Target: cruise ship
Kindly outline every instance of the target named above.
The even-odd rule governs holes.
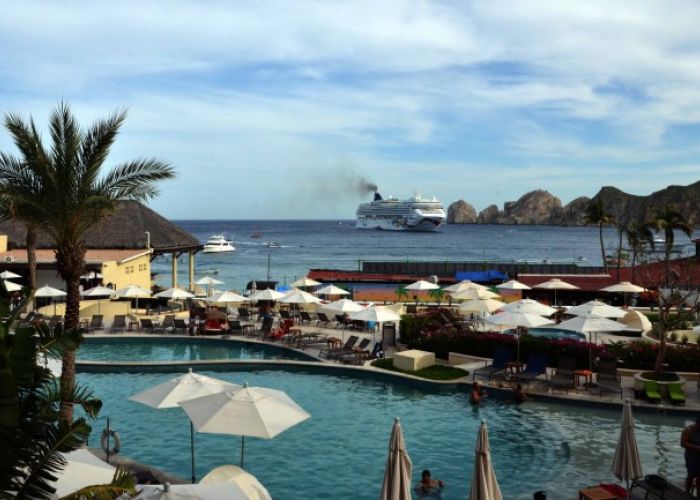
[[[422,198],[417,191],[412,198],[405,200],[399,200],[390,196],[388,199],[383,199],[379,193],[375,192],[373,202],[360,204],[356,213],[357,219],[356,228],[369,229],[400,231],[434,231],[445,221],[446,215],[442,203],[434,197],[430,200]]]

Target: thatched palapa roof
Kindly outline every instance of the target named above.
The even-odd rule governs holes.
[[[85,238],[86,248],[97,249],[127,249],[146,248],[147,244],[146,232],[150,232],[150,243],[155,254],[201,249],[201,244],[198,239],[149,208],[137,201],[119,201],[116,210],[88,232]],[[0,222],[0,234],[8,234],[8,249],[21,248],[26,248],[26,227],[22,222],[15,220]],[[47,233],[40,231],[37,238],[37,248],[53,248],[53,241]]]

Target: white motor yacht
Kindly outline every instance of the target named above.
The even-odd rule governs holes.
[[[206,241],[203,248],[202,253],[216,253],[231,252],[235,251],[235,247],[232,245],[231,241],[226,240],[223,235],[213,235]]]

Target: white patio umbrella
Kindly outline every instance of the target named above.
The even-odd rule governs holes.
[[[322,308],[327,311],[337,314],[352,313],[365,309],[365,307],[349,299],[341,299],[322,306]]]
[[[319,298],[307,292],[298,289],[294,289],[289,292],[283,296],[279,301],[283,303],[296,304],[314,304],[322,302]]]
[[[230,291],[225,291],[221,292],[218,292],[209,297],[203,300],[212,303],[235,303],[246,302],[250,300],[249,298]]]
[[[627,331],[632,332],[639,331],[628,327],[621,323],[603,317],[591,315],[581,315],[557,324],[555,328],[578,332],[586,334],[589,339],[589,370],[592,370],[592,335],[601,332],[612,332]]]
[[[486,318],[485,322],[500,326],[508,326],[518,328],[534,328],[554,324],[554,321],[549,320],[533,313],[505,311]],[[519,361],[519,350],[520,332],[516,329],[517,347],[517,361]]]
[[[322,284],[321,283],[307,277],[303,277],[296,280],[292,283],[291,284],[292,287],[298,287],[302,288],[318,286]]]
[[[22,278],[22,276],[10,271],[7,271],[7,270],[0,273],[0,278],[4,279],[5,280],[9,279]]]
[[[116,292],[112,289],[107,287],[101,286],[97,286],[84,291],[80,293],[84,297],[96,297],[98,300],[98,314],[100,314],[101,304],[101,297],[110,297],[114,296]]]
[[[100,279],[104,276],[100,273],[95,271],[91,271],[82,276],[81,274],[80,278],[85,280]]]
[[[587,315],[598,316],[608,318],[616,318],[614,319],[624,318],[627,312],[620,308],[612,306],[598,300],[592,300],[583,304],[567,309],[565,314],[578,316]]]
[[[390,439],[384,477],[380,494],[380,500],[412,500],[412,462],[407,452],[400,422],[398,418],[395,418]]]
[[[195,284],[200,285],[206,285],[206,291],[207,297],[211,295],[213,291],[213,286],[216,285],[223,284],[224,282],[209,276],[204,276],[195,282]]]
[[[378,323],[391,322],[400,320],[400,315],[386,306],[372,306],[350,314],[351,320],[372,321]]]
[[[56,498],[62,498],[80,490],[88,486],[102,484],[110,484],[116,471],[115,467],[101,460],[90,452],[87,448],[80,448],[76,450],[62,454],[67,463],[57,475],[57,479],[53,486],[56,488]]]
[[[251,295],[247,298],[251,301],[267,300],[268,301],[277,301],[283,298],[286,295],[283,293],[275,290],[269,289],[259,291]]]
[[[472,313],[479,313],[481,314],[494,312],[506,305],[505,303],[494,299],[478,299],[472,300],[460,304],[459,309],[461,312]]]
[[[282,391],[266,388],[250,387],[246,384],[240,388],[185,401],[180,404],[193,422],[195,429],[199,432],[236,435],[241,435],[241,468],[244,463],[244,445],[246,436],[258,437],[270,440],[280,433],[310,417],[311,416]]]
[[[629,310],[625,316],[617,321],[631,328],[641,330],[644,334],[652,330],[652,325],[650,321],[647,316],[640,312],[635,310]]]
[[[562,279],[557,278],[553,278],[548,281],[536,285],[532,288],[554,290],[554,301],[555,307],[557,304],[557,290],[569,290],[578,289],[579,287],[561,280]]]
[[[219,500],[223,499],[230,500],[256,500],[270,498],[259,496],[251,496],[235,484],[230,483],[214,484],[175,484],[171,485],[167,483],[163,485],[137,485],[136,488],[138,495],[132,498],[135,500]]]
[[[239,467],[234,465],[224,465],[216,468],[207,473],[197,484],[232,484],[241,489],[248,500],[273,500],[265,487],[260,483],[256,477]]]
[[[439,289],[440,287],[439,285],[423,280],[419,280],[415,282],[410,284],[405,287],[406,290],[419,291],[426,291]]]
[[[153,295],[154,298],[166,298],[175,300],[182,299],[186,299],[193,298],[194,294],[176,287],[164,290]]]
[[[627,305],[627,294],[632,293],[641,293],[647,291],[646,289],[640,286],[631,283],[627,281],[623,281],[614,285],[602,288],[601,291],[612,293],[622,293],[623,295],[624,305]]]
[[[168,381],[145,390],[128,398],[130,400],[156,409],[173,408],[178,407],[181,402],[230,390],[239,389],[240,385],[235,384],[194,373],[191,368],[186,374],[172,379]],[[190,421],[191,467],[192,482],[196,482],[194,446],[194,428]]]
[[[501,297],[495,293],[488,290],[476,289],[469,289],[464,291],[463,291],[452,294],[452,298],[458,300],[476,300],[495,299]]]
[[[36,290],[34,297],[50,298],[54,306],[54,315],[56,315],[56,304],[53,300],[53,298],[58,297],[63,297],[67,295],[67,293],[58,289],[46,285]]]
[[[485,290],[487,289],[487,287],[473,282],[469,280],[463,280],[458,283],[448,286],[444,288],[445,292],[452,293],[456,293],[468,290],[478,289]]]
[[[482,420],[477,439],[475,455],[474,472],[473,470],[469,500],[502,500],[502,496],[491,460],[489,442],[486,422]]]
[[[556,309],[541,303],[532,299],[521,299],[521,300],[509,303],[503,307],[503,311],[529,313],[547,317],[551,316],[558,311]]]
[[[315,291],[314,294],[318,296],[338,296],[351,295],[351,293],[345,290],[334,285],[328,285]]]
[[[641,461],[635,436],[634,429],[634,420],[630,401],[626,400],[623,409],[620,434],[616,448],[612,466],[612,471],[617,478],[626,482],[627,498],[630,498],[629,493],[629,489],[630,481],[639,478],[643,476]]]
[[[6,290],[9,292],[21,291],[22,290],[22,286],[13,282],[7,280],[3,280]]]
[[[115,294],[117,297],[124,298],[136,298],[136,309],[138,309],[138,298],[146,298],[152,296],[150,291],[134,285],[127,285],[129,286],[116,290]]]
[[[530,287],[516,280],[510,280],[496,286],[496,288],[503,290],[530,290]]]

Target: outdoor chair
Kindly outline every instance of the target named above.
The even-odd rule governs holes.
[[[140,327],[141,331],[151,332],[152,333],[155,327],[155,326],[153,322],[150,318],[143,318],[139,320],[140,322]]]
[[[352,321],[349,317],[349,316],[342,314],[337,314],[339,315],[335,315],[336,327],[336,328],[340,328],[342,326],[344,329],[349,327],[352,325]]]
[[[530,381],[531,381],[544,373],[546,377],[547,359],[542,353],[534,353],[529,356],[526,364],[526,368],[523,372],[517,373],[512,376],[512,380],[516,382],[523,382],[529,386]]]
[[[228,331],[229,333],[233,333],[242,334],[243,332],[242,325],[240,321],[241,320],[230,320],[229,323],[229,327]]]
[[[188,323],[183,319],[181,318],[176,318],[175,320],[174,318],[173,333],[179,332],[177,331],[182,331],[183,333],[188,331],[189,327]]]
[[[647,399],[650,403],[661,403],[661,395],[659,389],[658,383],[655,381],[645,381],[645,395]]]
[[[112,324],[110,328],[110,332],[120,331],[124,332],[126,328],[126,315],[115,315]]]
[[[685,395],[683,385],[679,382],[675,383],[670,383],[667,385],[668,389],[668,393],[672,403],[680,405],[685,405]]]
[[[548,387],[553,387],[567,389],[574,388],[574,372],[576,368],[576,358],[562,357],[557,360],[557,367],[553,375],[551,375],[548,381]]]
[[[102,327],[103,315],[99,314],[101,315],[93,315],[87,329],[88,331],[92,331],[93,333],[98,329],[102,329]]]
[[[273,326],[274,319],[271,315],[267,317],[263,318],[262,324],[260,329],[258,333],[259,333],[261,337],[269,336],[271,334]]]
[[[280,318],[284,320],[287,319],[291,319],[291,316],[289,310],[283,309],[279,310]]]
[[[598,374],[597,379],[599,394],[602,398],[602,392],[619,392],[621,399],[623,394],[620,377],[617,372],[617,362],[612,359],[606,359],[598,361]]]
[[[300,311],[300,322],[303,326],[304,323],[310,324],[314,319],[309,312],[304,311]]]
[[[499,373],[505,372],[508,362],[512,360],[513,356],[513,350],[499,346],[494,349],[493,360],[492,364],[486,366],[473,371],[473,381],[478,376],[486,377],[489,381],[494,376]]]
[[[163,320],[163,321],[157,329],[164,332],[169,329],[170,329],[171,333],[174,333],[174,329],[175,325],[174,321],[175,317],[174,315],[166,315]]]
[[[363,338],[358,346],[344,353],[336,353],[334,357],[344,364],[358,364],[360,362],[370,358],[370,353],[367,348],[371,342],[371,339]]]
[[[237,308],[238,314],[239,319],[248,319],[250,316],[250,312],[248,308]]]
[[[337,348],[331,348],[321,349],[319,353],[319,357],[325,354],[326,358],[330,360],[334,353],[351,351],[359,339],[359,337],[355,335],[351,335],[347,340],[344,346]]]
[[[325,313],[321,312],[317,313],[317,326],[319,326],[324,323],[324,326],[329,326],[332,321],[328,317]]]
[[[368,327],[367,322],[366,322],[362,320],[352,320],[350,326],[353,329],[364,331],[368,329]]]

